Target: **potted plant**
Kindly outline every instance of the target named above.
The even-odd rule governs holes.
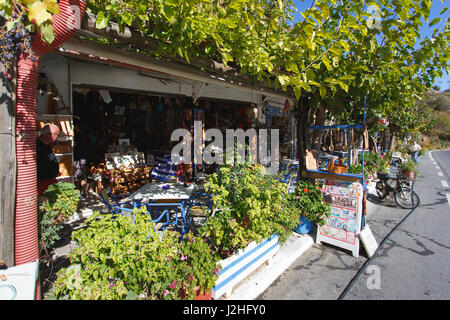
[[[209,238],[210,247],[219,254],[222,259],[217,264],[221,268],[218,279],[213,288],[213,298],[217,298],[224,294],[228,295],[236,284],[243,279],[253,270],[270,259],[277,251],[282,243],[287,240],[299,218],[299,214],[290,207],[287,201],[288,189],[286,184],[279,181],[276,176],[264,174],[264,169],[259,165],[241,164],[239,165],[221,167],[220,173],[209,176],[205,186],[206,191],[213,195],[214,210],[208,212],[206,222],[199,230],[199,234],[205,238]]]
[[[281,243],[287,239],[292,231],[292,227],[296,224],[299,214],[294,212],[287,201],[287,185],[279,181],[273,176],[264,174],[262,166],[256,165],[243,164],[232,167],[227,165],[220,169],[220,173],[209,176],[205,186],[206,191],[213,194],[212,198],[215,210],[208,213],[208,217],[204,225],[200,228],[199,232],[202,236],[210,239],[211,246],[224,258],[245,247],[253,241],[260,241],[275,234],[278,235]]]
[[[402,170],[405,177],[409,179],[414,179],[415,175],[418,175],[418,168],[417,163],[416,163],[410,158],[408,158],[401,166],[401,170]]]
[[[69,254],[71,266],[60,270],[57,275],[57,279],[52,289],[52,294],[56,299],[97,300],[145,299],[151,300],[194,299],[197,292],[209,292],[217,278],[216,255],[210,251],[208,244],[201,238],[188,234],[181,238],[177,232],[167,230],[162,233],[155,231],[155,225],[144,209],[136,209],[131,217],[123,216],[101,215],[97,212],[87,219],[85,227],[73,233],[73,237],[77,245]]]
[[[328,217],[330,216],[330,205],[324,201],[321,184],[314,184],[307,180],[299,180],[293,192],[288,195],[288,199],[291,206],[296,210],[298,210],[301,216],[300,221],[294,229],[298,233],[303,234],[311,232],[315,224],[323,225]]]

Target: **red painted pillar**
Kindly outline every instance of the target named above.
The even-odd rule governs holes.
[[[21,54],[18,59],[17,66],[17,107],[16,124],[17,136],[16,141],[17,163],[15,226],[15,265],[33,262],[37,260],[39,256],[37,218],[37,185],[36,162],[36,127],[35,123],[36,117],[36,96],[39,60],[33,62],[28,57]],[[37,55],[42,56],[54,48],[60,45],[72,37],[75,32],[80,26],[86,7],[86,0],[62,0],[58,2],[60,13],[52,17],[53,26],[55,31],[55,39],[51,45],[45,44],[37,33],[34,37],[31,44],[33,50]],[[36,300],[41,298],[39,280],[36,285]]]

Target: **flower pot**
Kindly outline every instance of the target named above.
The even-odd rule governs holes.
[[[314,223],[306,218],[306,217],[302,215],[300,218],[300,222],[294,229],[294,231],[300,234],[307,234],[313,231],[314,227]]]
[[[414,171],[409,171],[405,170],[404,169],[403,174],[406,177],[404,178],[410,179],[414,179],[415,176]]]
[[[204,291],[202,292],[199,288],[196,292],[196,295],[194,299],[195,300],[212,300],[212,288],[211,287],[208,291]]]

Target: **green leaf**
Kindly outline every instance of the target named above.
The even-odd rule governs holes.
[[[97,15],[96,24],[96,28],[101,29],[103,29],[107,27],[109,20],[109,16],[107,15],[102,11],[100,11]]]
[[[434,19],[430,22],[429,27],[430,27],[436,24],[440,21],[440,17],[438,17]]]
[[[299,100],[301,96],[301,93],[302,89],[296,86],[294,87],[293,88],[293,89],[296,99]]]
[[[351,75],[346,75],[338,78],[341,80],[354,80],[355,78],[355,76]]]
[[[331,65],[330,67],[331,62],[325,55],[321,57],[323,58],[321,59],[324,64],[329,72],[331,69]]]
[[[55,36],[53,27],[51,22],[50,21],[46,21],[46,22],[40,25],[39,29],[42,39],[49,44],[51,44],[54,40]]]
[[[162,12],[164,16],[169,22],[173,23],[175,20],[177,9],[171,6],[164,6]]]
[[[346,51],[350,51],[350,47],[348,43],[346,41],[342,40],[339,41],[342,46]]]
[[[324,99],[326,95],[327,92],[326,87],[322,86],[319,88],[320,95],[322,99]]]
[[[55,14],[59,14],[60,12],[59,7],[57,1],[58,0],[44,0],[44,1],[47,5],[47,9],[50,13]]]
[[[128,12],[124,14],[121,17],[122,22],[123,22],[129,26],[131,26],[133,19],[132,14]]]
[[[29,20],[39,26],[48,20],[51,20],[52,15],[48,12],[47,11],[47,4],[41,1],[36,1],[29,7],[28,16]]]

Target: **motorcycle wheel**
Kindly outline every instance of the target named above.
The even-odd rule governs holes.
[[[399,188],[394,191],[394,199],[397,204],[401,207],[405,209],[413,209],[420,205],[420,200],[418,196],[413,190],[408,187],[402,187],[404,188]]]

